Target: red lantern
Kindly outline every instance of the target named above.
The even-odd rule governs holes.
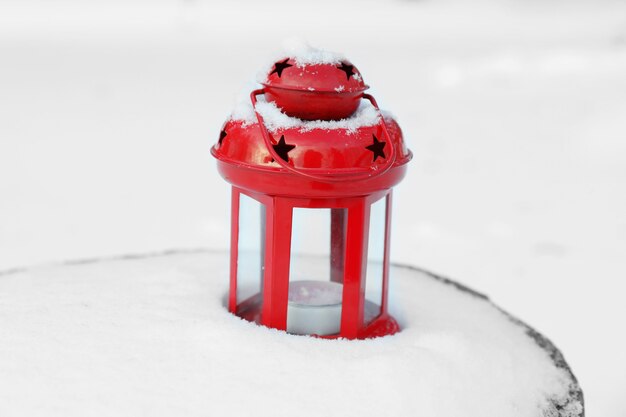
[[[297,58],[286,58],[275,63],[260,89],[250,93],[255,120],[232,118],[225,123],[218,142],[212,149],[220,173],[232,186],[230,288],[228,300],[229,311],[245,319],[291,333],[315,335],[322,337],[367,338],[393,334],[399,331],[398,323],[388,312],[389,246],[392,188],[404,177],[411,154],[405,146],[400,128],[390,116],[383,117],[373,97],[363,92],[367,88],[356,68],[347,61],[298,64]],[[264,105],[275,105],[290,117],[290,124],[269,123],[260,108]],[[357,108],[369,110],[375,116],[364,122]],[[300,246],[316,247],[316,254],[307,256],[299,250]]]

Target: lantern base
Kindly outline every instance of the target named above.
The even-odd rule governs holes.
[[[365,300],[364,311],[364,321],[369,324],[362,329],[357,338],[360,339],[366,339],[393,335],[400,331],[400,327],[396,320],[391,315],[386,313],[380,314],[380,306],[368,300]],[[261,324],[261,318],[262,298],[260,294],[257,294],[240,303],[237,309],[236,315],[246,320],[257,324]],[[311,334],[308,336],[330,339],[340,338],[339,334],[327,335],[321,335]]]
[[[84,416],[86,410],[95,415],[275,416],[296,414],[303,417],[333,415],[367,417],[380,416],[479,417],[526,416],[579,417],[584,415],[582,392],[561,353],[548,339],[494,305],[484,296],[454,282],[414,268],[391,266],[390,307],[403,329],[394,336],[365,340],[327,340],[310,337],[296,337],[237,318],[225,309],[229,258],[226,252],[195,251],[85,261],[0,272],[0,410],[2,415]]]

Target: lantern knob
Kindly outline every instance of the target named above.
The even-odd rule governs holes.
[[[357,109],[364,91],[369,87],[364,83],[359,70],[347,60],[334,57],[330,59],[304,60],[296,57],[287,57],[277,60],[269,70],[263,82],[266,100],[275,103],[285,113],[290,116],[306,120],[339,120],[351,116]]]

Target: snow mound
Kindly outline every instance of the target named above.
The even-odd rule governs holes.
[[[367,100],[362,100],[356,112],[351,116],[345,119],[328,121],[326,120],[304,120],[294,117],[289,116],[282,111],[275,103],[265,101],[261,96],[256,105],[257,109],[263,118],[266,127],[271,133],[275,133],[280,130],[295,128],[302,132],[310,131],[316,129],[330,130],[341,129],[345,130],[350,134],[355,133],[359,128],[376,125],[380,120],[380,116],[377,110]],[[249,100],[240,100],[233,111],[231,115],[230,119],[234,121],[241,121],[244,125],[248,125],[258,123],[252,105]]]
[[[263,70],[258,72],[256,78],[259,83],[263,83],[276,62],[289,57],[295,61],[297,67],[304,67],[308,65],[333,64],[339,64],[342,62],[347,61],[344,55],[338,53],[320,49],[314,47],[304,40],[300,38],[289,38],[282,42],[282,48],[274,56],[272,60],[267,62],[263,67]]]
[[[283,56],[293,58],[297,66],[302,67],[307,65],[330,64],[339,64],[346,59],[344,55],[335,52],[319,49],[312,46],[307,42],[298,38],[292,38],[284,41],[282,45],[283,49]]]
[[[156,256],[134,257],[46,266],[0,274],[0,415],[82,416],[86,413],[100,415],[204,416],[208,415],[265,416],[366,416],[496,417],[579,416],[583,414],[582,395],[560,352],[545,338],[500,310],[483,296],[450,281],[408,267],[392,267],[392,311],[404,329],[395,336],[362,341],[328,340],[292,335],[251,324],[228,313],[223,306],[227,287],[228,254],[199,251]]]

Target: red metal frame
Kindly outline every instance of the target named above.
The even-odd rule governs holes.
[[[333,209],[347,209],[346,226],[348,239],[342,243],[343,251],[341,258],[343,263],[343,293],[340,334],[322,337],[331,338],[340,337],[350,339],[376,337],[395,333],[400,330],[398,324],[388,313],[387,309],[389,269],[389,246],[391,199],[391,188],[360,197],[312,199],[264,195],[233,187],[232,195],[233,203],[231,254],[231,267],[229,305],[229,311],[246,319],[280,330],[286,330],[291,250],[293,208],[324,208]],[[262,289],[262,294],[255,295],[237,304],[237,268],[239,232],[239,200],[242,193],[256,200],[265,206],[265,266]],[[365,285],[368,251],[370,208],[372,204],[382,198],[386,198],[385,229],[385,244],[382,277],[376,278],[382,280],[382,297],[380,306],[365,300]],[[364,313],[367,308],[381,312],[371,323],[364,323]]]

